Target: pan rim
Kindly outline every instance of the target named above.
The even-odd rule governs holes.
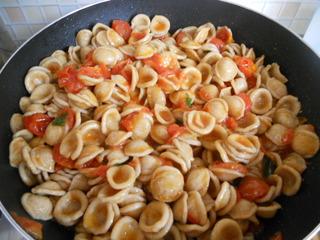
[[[116,0],[97,0],[99,1],[84,6],[70,12],[58,18],[42,28],[35,33],[22,43],[11,55],[0,69],[0,76],[4,70],[9,63],[20,50],[32,40],[32,39],[45,30],[61,20],[77,12],[101,3],[114,1]],[[306,46],[320,59],[320,54],[314,51],[310,44],[304,41],[304,39],[287,27],[280,24],[280,23],[264,14],[252,9],[249,9],[248,7],[232,2],[227,2],[224,0],[217,0],[221,2],[239,7],[255,13],[271,21],[275,24],[286,30],[293,35]],[[32,240],[33,238],[15,221],[11,215],[7,210],[0,200],[0,210],[12,226],[17,230],[20,235],[28,240]],[[315,236],[320,230],[320,222],[308,235],[303,238],[303,240],[308,240]]]

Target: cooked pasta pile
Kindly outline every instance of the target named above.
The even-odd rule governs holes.
[[[131,19],[131,24],[122,20],[114,20],[111,27],[98,22],[93,28],[80,30],[76,36],[76,46],[70,46],[67,53],[59,49],[30,69],[25,77],[25,86],[30,95],[20,98],[21,113],[13,114],[10,124],[14,134],[10,147],[10,165],[18,169],[22,181],[32,189],[21,197],[21,204],[31,217],[38,220],[54,220],[65,226],[75,226],[75,239],[170,239],[181,240],[193,237],[212,240],[253,238],[252,226],[259,225],[259,218],[272,218],[281,207],[275,200],[280,194],[291,196],[297,193],[301,185],[301,174],[306,168],[306,159],[315,155],[319,148],[319,140],[314,128],[305,118],[298,116],[302,106],[297,97],[288,94],[285,83],[289,80],[281,73],[278,63],[264,64],[264,56],[256,57],[253,49],[234,42],[231,30],[227,26],[216,27],[211,23],[179,29],[173,34],[169,34],[170,22],[165,16],[156,15],[151,19],[142,13]]]

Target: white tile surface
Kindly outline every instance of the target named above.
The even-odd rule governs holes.
[[[312,17],[318,6],[319,7],[320,5],[320,1],[319,3],[313,2],[315,3],[302,3],[297,13],[296,17],[299,18],[307,18],[311,16]]]
[[[25,18],[23,14],[21,9],[18,7],[5,7],[5,10],[7,15],[9,19],[12,23],[20,23],[25,21]]]
[[[14,6],[18,3],[17,2],[16,0],[0,0],[0,6]]]
[[[43,18],[39,7],[33,6],[25,6],[27,7],[23,7],[23,9],[22,9],[26,18],[29,22],[43,22],[44,19]]]
[[[79,7],[76,5],[67,5],[65,6],[60,6],[61,14],[61,15],[65,15],[70,12],[77,9]]]
[[[44,12],[48,22],[51,22],[56,19],[60,17],[60,12],[58,7],[56,6],[46,6],[42,7],[42,8]]]
[[[279,17],[282,18],[287,18],[291,19],[295,17],[300,5],[300,3],[294,2],[289,2],[285,3],[280,12],[280,13]]]
[[[0,17],[3,21],[2,25],[0,21],[0,32],[9,27],[20,29],[21,30],[15,30],[16,34],[8,34],[12,37],[11,42],[16,42],[16,47],[23,41],[29,38],[34,33],[38,31],[41,27],[46,25],[56,19],[80,7],[97,2],[97,0],[0,0]],[[224,1],[234,3],[264,14],[280,22],[282,25],[287,26],[299,34],[303,34],[306,29],[306,26],[311,19],[314,12],[320,5],[320,0],[224,0]],[[23,25],[28,26],[28,28],[21,26]],[[14,26],[19,25],[18,28]]]
[[[289,25],[293,22],[290,20],[280,20],[278,21],[282,26],[289,27],[291,26]]]
[[[304,34],[308,26],[309,22],[308,20],[302,20],[296,19],[298,20],[293,20],[290,26],[290,29],[297,33],[298,34],[302,35],[303,34]]]
[[[38,3],[38,1],[36,0],[18,0],[19,4],[24,5],[34,5]]]
[[[16,25],[12,26],[14,32],[17,40],[24,40],[28,38],[31,34],[31,33],[28,26],[26,25]]]
[[[30,26],[31,28],[32,35],[33,34],[37,32],[41,29],[45,27],[47,25],[43,24],[33,24]]]
[[[263,9],[263,13],[268,16],[274,18],[278,17],[280,11],[283,3],[273,2],[267,2],[264,7]]]

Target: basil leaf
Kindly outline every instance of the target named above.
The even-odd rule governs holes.
[[[67,113],[63,113],[63,114],[57,117],[53,120],[52,124],[56,126],[64,126],[66,121]]]
[[[273,174],[276,168],[276,164],[269,158],[270,157],[264,156],[263,161],[263,175],[265,178],[268,177]]]
[[[188,94],[186,98],[186,103],[188,107],[191,107],[193,103],[193,101],[191,97],[190,98]]]

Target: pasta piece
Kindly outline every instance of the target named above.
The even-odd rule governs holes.
[[[48,220],[52,219],[52,213],[53,207],[52,203],[48,197],[38,195],[30,193],[24,193],[21,199],[21,203],[23,207],[29,215],[33,218],[37,220]]]
[[[47,128],[46,127],[45,133],[43,137],[44,142],[52,146],[61,142],[62,141],[65,134],[66,130],[65,126],[61,126],[55,125],[52,123],[50,123]]]
[[[238,69],[236,65],[230,58],[224,57],[223,56],[215,65],[215,66],[214,70],[216,75],[221,81],[226,82],[231,81],[236,75],[238,71]]]
[[[100,147],[96,145],[86,145],[88,146],[84,146],[84,147],[81,152],[81,153],[77,159],[75,165],[76,167],[80,168],[83,166],[88,162],[97,157],[98,155],[104,151],[104,148]]]
[[[173,167],[167,166],[161,166],[156,169],[153,173],[150,182],[150,190],[154,198],[159,201],[168,202],[172,202],[178,199],[181,195],[183,191],[184,181],[183,177],[179,170]]]
[[[84,227],[87,231],[96,235],[99,234],[103,234],[107,232],[111,226],[114,220],[115,214],[113,208],[113,204],[109,203],[107,203],[98,198],[95,198],[89,205],[83,217],[83,225]]]
[[[119,130],[120,131],[112,131],[110,132],[105,140],[106,145],[113,146],[120,146],[126,142],[132,135],[132,132],[127,132]]]
[[[14,167],[18,167],[18,166],[23,160],[22,149],[26,146],[28,146],[27,142],[21,137],[16,137],[10,142],[9,149],[9,161],[11,166]]]
[[[269,206],[258,206],[256,212],[257,216],[264,218],[272,218],[276,215],[277,211],[281,208],[281,206],[280,204],[276,202],[272,202]]]
[[[120,190],[128,187],[133,186],[133,185],[135,181],[135,173],[134,168],[128,165],[122,165],[120,166],[114,166],[108,169],[106,174],[108,182],[112,188]]]
[[[224,140],[227,138],[228,134],[227,130],[223,127],[220,125],[216,124],[213,130],[208,134],[200,137],[199,139],[201,142],[202,146],[209,150],[213,151],[216,150],[216,146],[215,141],[220,140]]]
[[[210,114],[206,112],[202,111],[197,111],[193,110],[195,111],[186,112],[183,117],[184,123],[184,125],[188,127],[188,129],[189,129],[195,133],[201,135],[205,135],[211,132],[213,129],[215,125],[215,118]]]
[[[218,221],[213,228],[213,229],[210,236],[210,240],[226,239],[230,239],[239,240],[243,239],[243,235],[239,225],[237,222],[231,219],[230,219],[225,218]]]
[[[145,194],[142,189],[141,189],[137,187],[134,187],[129,190],[128,196],[118,203],[120,210],[121,215],[133,217],[133,218],[138,219],[146,205],[146,198]]]
[[[200,71],[197,68],[193,67],[187,67],[182,71],[183,77],[184,75],[184,80],[181,86],[182,89],[186,90],[190,89],[195,86],[199,85],[202,81],[202,75]]]
[[[179,230],[175,225],[172,225],[171,229],[169,231],[165,237],[164,239],[181,240],[186,240],[187,238],[184,232]]]
[[[134,219],[128,216],[123,216],[125,217],[120,218],[114,226],[111,233],[111,239],[115,239],[124,240],[128,238],[130,238],[138,240],[143,240],[144,238],[144,236],[141,230],[140,230],[138,222]]]
[[[154,109],[154,113],[157,120],[160,124],[162,124],[166,125],[171,124],[175,122],[175,119],[173,115],[169,109],[169,108],[166,107],[161,105],[155,104]]]
[[[276,123],[278,123],[288,128],[295,128],[299,123],[299,121],[296,115],[294,115],[294,113],[287,109],[283,108],[280,108],[276,110],[273,116],[273,121]]]
[[[264,114],[268,112],[272,107],[272,102],[273,104],[271,92],[264,88],[257,88],[250,93],[250,97],[252,104],[251,108],[252,112],[253,112],[257,114]]]
[[[254,215],[256,213],[257,209],[257,208],[256,204],[249,201],[245,199],[240,199],[228,214],[234,219],[247,219]]]
[[[38,182],[36,177],[31,171],[28,167],[26,163],[25,162],[21,162],[18,168],[20,177],[24,184],[25,184],[30,187],[36,185]]]
[[[78,190],[73,190],[71,191],[70,191],[59,199],[56,204],[54,208],[53,215],[57,221],[61,224],[65,226],[71,226],[75,224],[83,215],[88,205],[88,200],[85,194],[82,192]]]
[[[147,90],[147,97],[148,103],[152,109],[155,105],[156,104],[162,105],[166,105],[166,98],[164,93],[161,89],[161,88],[157,86],[152,86],[154,87],[148,87]]]
[[[84,47],[89,45],[93,34],[92,33],[90,30],[86,29],[83,29],[79,31],[76,36],[76,41],[77,45],[81,46],[79,47]]]
[[[222,122],[228,117],[229,107],[226,101],[220,98],[214,98],[207,102],[204,106],[204,110],[209,113],[215,118],[218,123],[220,123]]]
[[[131,21],[131,26],[133,29],[139,27],[149,27],[150,25],[150,19],[147,15],[143,14],[137,14],[136,17],[135,15]]]
[[[224,96],[223,99],[227,102],[229,111],[229,115],[235,118],[235,119],[239,119],[243,117],[245,112],[245,103],[241,97],[237,96]]]
[[[194,168],[196,169],[191,169],[188,174],[186,179],[185,188],[188,191],[197,191],[203,196],[207,193],[209,185],[210,180],[210,176],[209,171],[207,168]]]
[[[43,195],[56,196],[62,196],[66,193],[61,187],[59,184],[53,181],[46,181],[35,187],[31,189],[31,192],[35,194]]]
[[[179,230],[186,233],[187,236],[191,237],[195,237],[206,231],[209,227],[210,223],[208,219],[205,206],[200,194],[196,191],[192,191],[187,194],[186,193],[174,204],[173,209],[174,216],[178,223],[176,224]]]
[[[139,225],[144,234],[147,238],[156,239],[158,239],[164,237],[169,231],[173,223],[173,216],[170,206],[165,203],[156,201],[152,201],[146,206],[141,215],[139,221]]]
[[[301,108],[301,104],[298,99],[298,98],[291,95],[286,95],[279,99],[279,100],[276,105],[276,108],[283,108],[288,109],[288,110],[296,115],[300,112]]]
[[[283,161],[283,164],[285,164],[293,168],[299,172],[301,174],[307,168],[305,159],[298,154],[294,153],[290,153]]]
[[[63,65],[61,61],[55,57],[51,56],[47,57],[42,60],[41,61],[39,65],[47,69],[53,74],[57,73],[61,68],[62,70]]]
[[[50,72],[47,68],[38,66],[33,66],[35,67],[30,68],[26,76],[25,77],[24,82],[26,90],[30,93],[39,85],[50,82],[52,78],[52,76]]]
[[[297,153],[301,155],[302,157],[309,158],[313,157],[318,151],[319,149],[319,138],[314,132],[306,130],[300,129],[296,129],[294,133],[293,139],[291,145],[292,149]]]
[[[133,140],[126,144],[124,148],[124,153],[128,156],[136,157],[140,157],[145,156],[149,154],[153,151],[153,148],[144,141],[139,139],[137,140]]]
[[[32,161],[35,167],[43,171],[50,172],[54,172],[55,162],[53,158],[53,154],[51,148],[43,145],[42,146],[38,146],[32,149],[30,153],[31,157],[31,161]]]
[[[83,141],[79,132],[75,131],[71,131],[64,137],[61,143],[59,150],[62,155],[67,158],[71,157],[72,159],[76,159],[80,155],[83,148]]]
[[[291,196],[297,193],[300,188],[301,184],[302,181],[301,176],[295,169],[287,165],[281,165],[275,170],[275,174],[279,175],[282,179],[283,183],[282,189],[282,193],[287,196]]]

